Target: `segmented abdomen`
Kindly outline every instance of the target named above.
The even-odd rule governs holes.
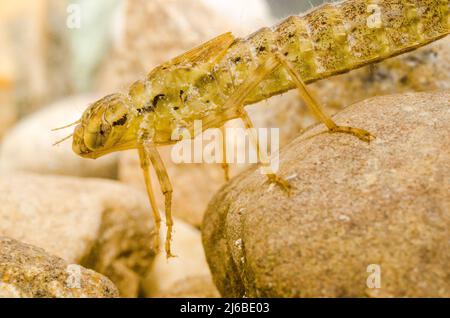
[[[237,41],[215,67],[215,71],[219,89],[226,97],[247,78],[258,64],[262,63],[275,47],[291,61],[307,83],[341,73],[411,50],[443,37],[449,33],[449,0],[349,0],[343,2],[326,4],[303,16],[291,16],[273,28],[264,28],[245,39]],[[294,88],[285,70],[279,69],[266,80],[246,100],[247,105]]]

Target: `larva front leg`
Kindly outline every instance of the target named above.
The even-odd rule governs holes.
[[[175,256],[171,252],[171,245],[173,226],[173,220],[171,210],[173,189],[166,169],[164,164],[155,146],[149,142],[143,142],[143,149],[146,155],[150,160],[156,173],[163,194],[165,198],[165,214],[167,231],[166,236],[165,245],[165,249],[167,258]]]
[[[149,169],[150,169],[150,159],[148,155],[143,146],[139,146],[138,151],[140,160],[141,168],[143,171],[144,179],[147,193],[150,203],[153,214],[156,229],[156,233],[154,245],[155,251],[159,253],[160,231],[160,227],[161,219],[154,195],[151,180]]]

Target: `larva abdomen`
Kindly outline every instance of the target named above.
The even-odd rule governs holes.
[[[221,62],[232,64],[231,77],[243,79],[250,74],[255,65],[262,62],[274,47],[282,52],[295,66],[307,84],[314,81],[338,74],[412,50],[449,34],[449,0],[348,0],[337,3],[328,3],[302,16],[291,16],[271,29],[263,29],[232,46]],[[283,92],[294,87],[285,73],[280,69],[260,85],[259,89],[252,93],[245,102],[249,104]]]

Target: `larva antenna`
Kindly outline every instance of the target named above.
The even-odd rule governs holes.
[[[68,135],[70,136],[65,137],[58,141],[54,143],[53,142],[53,146],[55,146],[69,139],[74,135],[72,134]]]
[[[72,126],[73,126],[80,123],[81,121],[80,119],[70,124],[60,127],[51,129],[51,131],[56,131],[71,127]]]

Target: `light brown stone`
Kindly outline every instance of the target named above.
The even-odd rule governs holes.
[[[0,297],[15,298],[25,298],[48,297],[58,298],[105,297],[118,297],[118,290],[109,279],[98,273],[75,264],[71,264],[60,258],[49,254],[43,249],[8,238],[0,236]]]
[[[156,297],[169,298],[219,298],[220,294],[218,293],[217,289],[212,281],[212,279],[209,275],[205,276],[190,277],[180,281],[178,281],[168,290],[166,290],[156,295]]]
[[[205,215],[202,232],[207,259],[216,284],[223,297],[311,297],[316,296],[339,297],[345,296],[354,297],[384,295],[396,297],[449,297],[450,242],[450,110],[450,91],[429,93],[411,93],[373,98],[347,108],[334,117],[337,123],[366,129],[378,137],[369,145],[350,135],[328,133],[323,125],[314,126],[282,149],[279,175],[288,179],[295,188],[290,198],[276,186],[267,184],[266,177],[253,168],[234,179],[214,197]],[[370,264],[381,265],[381,291],[368,290],[366,282],[370,274],[366,270]]]
[[[2,86],[1,81],[2,81],[0,73],[0,138],[2,138],[5,132],[13,125],[17,118],[17,113],[12,98],[12,88],[6,85]]]
[[[73,133],[73,127],[58,131],[50,131],[53,129],[73,122],[79,119],[86,107],[97,98],[93,95],[86,95],[67,98],[57,102],[23,119],[7,133],[1,145],[0,152],[0,170],[5,171],[21,171],[45,174],[53,174],[70,175],[84,177],[98,177],[113,178],[117,177],[118,154],[114,153],[96,160],[89,160],[79,157],[72,150],[70,139],[56,146],[52,145],[57,141]]]
[[[13,175],[1,175],[0,183],[0,235],[7,236],[45,249],[48,253],[60,257],[69,263],[80,264],[108,276],[118,287],[122,296],[131,297],[138,295],[140,282],[154,258],[155,252],[152,247],[154,233],[150,207],[145,196],[131,188],[114,181],[55,176],[46,176],[17,173]]]
[[[143,293],[147,297],[218,297],[218,293],[211,276],[205,257],[199,230],[188,224],[176,219],[174,222],[174,233],[172,245],[172,250],[176,257],[167,259],[164,251],[158,254],[149,270],[143,283]],[[162,241],[166,238],[162,236]]]

